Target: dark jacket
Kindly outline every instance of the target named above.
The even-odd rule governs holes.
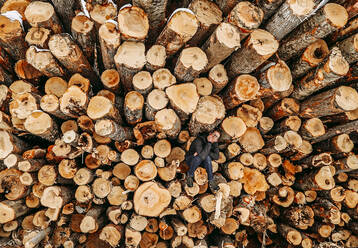
[[[219,157],[219,152],[218,143],[211,143],[207,141],[207,136],[202,135],[200,136],[199,136],[192,142],[189,150],[186,154],[186,158],[187,158],[197,152],[201,159],[204,160],[208,155],[213,160],[217,160]]]

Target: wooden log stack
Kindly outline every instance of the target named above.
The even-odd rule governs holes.
[[[0,0],[0,248],[108,248],[112,247],[167,248],[171,247],[218,248],[251,247],[353,248],[358,246],[358,5],[356,0],[323,1],[313,0],[260,0],[256,1],[210,0],[177,1],[173,0],[72,0],[60,1]],[[209,186],[207,171],[201,167],[195,170],[193,187],[186,185],[188,167],[185,156],[196,136],[213,131],[220,131],[219,158],[211,163],[218,191]]]

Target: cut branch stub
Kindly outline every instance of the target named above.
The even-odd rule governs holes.
[[[136,213],[140,215],[154,217],[159,216],[160,213],[167,208],[171,200],[170,192],[166,189],[160,186],[154,182],[147,182],[140,185],[136,191],[135,191],[133,200]]]

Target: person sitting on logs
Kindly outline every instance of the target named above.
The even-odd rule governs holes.
[[[189,167],[187,182],[188,187],[193,187],[193,179],[195,170],[200,166],[198,165],[203,165],[206,170],[208,175],[209,185],[212,190],[218,190],[219,188],[213,179],[212,160],[218,160],[219,156],[218,140],[221,134],[217,131],[213,131],[207,135],[201,135],[195,138],[191,145],[189,150],[186,154],[185,160]]]

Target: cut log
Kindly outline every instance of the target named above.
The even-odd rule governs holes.
[[[154,163],[150,160],[142,160],[136,165],[134,171],[136,176],[142,181],[149,181],[155,178],[157,174],[157,169]]]
[[[200,73],[204,71],[205,67],[207,66],[208,60],[206,55],[200,48],[196,47],[191,47],[187,48],[184,48],[181,53],[175,66],[174,71],[175,76],[181,81],[185,82],[189,81],[193,81],[196,77],[198,77]]]
[[[148,33],[149,27],[149,23],[147,15],[144,10],[138,7],[134,6],[129,6],[127,7],[121,8],[118,14],[118,24],[119,30],[122,36],[122,39],[126,40],[139,41],[144,41]]]
[[[168,87],[173,85],[176,83],[176,79],[174,75],[173,76],[169,69],[164,68],[162,68],[153,72],[153,83],[154,87],[158,89],[163,90]]]
[[[281,101],[276,104],[269,110],[267,114],[275,121],[285,117],[287,117],[291,115],[296,114],[298,113],[300,109],[300,105],[299,104],[295,99],[291,98],[283,98]]]
[[[29,4],[26,9],[24,13],[26,19],[30,24],[31,26],[36,27],[41,27],[46,28],[52,30],[55,34],[62,33],[63,29],[59,19],[57,16],[53,6],[50,3],[38,1],[34,1]]]
[[[220,63],[228,57],[238,48],[240,47],[240,32],[239,28],[234,25],[230,24],[231,23],[222,22],[215,30],[212,34],[203,45],[201,48],[205,52],[207,56],[208,62],[206,69],[207,70],[211,69],[215,65]]]
[[[241,40],[248,36],[251,32],[259,27],[263,19],[264,14],[262,10],[255,5],[247,1],[239,1],[235,6],[228,15],[227,18],[227,22],[232,24],[236,26],[240,29],[240,36]]]
[[[155,217],[159,215],[169,204],[171,199],[171,196],[168,190],[161,187],[155,182],[147,182],[140,185],[138,189],[135,191],[133,200],[136,213],[144,216]]]
[[[81,73],[85,77],[89,79],[94,85],[97,81],[97,77],[91,66],[78,45],[72,40],[70,35],[66,34],[56,34],[51,37],[49,41],[49,47],[51,52],[60,62],[63,65],[72,73]]]
[[[278,62],[269,67],[269,68],[260,74],[259,79],[259,80],[261,87],[259,94],[261,97],[265,97],[273,95],[277,92],[284,92],[288,90],[291,86],[292,82],[292,78],[291,74],[290,69],[284,61],[280,60],[278,60]]]
[[[256,69],[276,52],[279,46],[278,42],[273,35],[266,31],[261,29],[255,29],[249,36],[241,48],[233,54],[228,62],[227,67],[228,74],[231,79],[239,74],[248,73],[252,72]]]
[[[5,159],[10,153],[20,154],[26,150],[27,146],[25,142],[20,139],[16,136],[6,131],[2,130],[0,132],[0,159]]]
[[[152,77],[150,73],[146,71],[141,71],[134,75],[132,82],[134,90],[138,92],[143,95],[146,95],[152,90],[153,86],[153,82]]]
[[[193,113],[196,109],[199,98],[199,95],[197,94],[196,87],[193,83],[182,83],[184,84],[170,86],[166,89],[166,93],[170,101],[170,103],[173,108],[177,113],[181,120],[185,120],[189,118],[189,114]]]
[[[218,6],[214,3],[210,1],[206,0],[195,0],[190,3],[188,7],[195,15],[199,23],[198,29],[194,36],[188,42],[190,46],[198,46],[202,44],[222,21],[222,12]]]
[[[177,114],[171,109],[162,109],[155,114],[155,122],[159,130],[169,137],[170,138],[176,138],[178,135],[181,129],[181,123],[179,118]]]
[[[57,97],[61,97],[65,92],[68,87],[68,85],[66,81],[59,77],[52,77],[48,79],[45,84],[45,93],[49,95],[54,95]]]
[[[349,64],[342,55],[341,51],[335,46],[331,51],[329,56],[327,60],[324,65],[320,66],[315,72],[308,73],[304,78],[297,82],[297,86],[293,92],[291,97],[301,100],[314,93],[324,88],[333,84],[333,83],[347,74],[349,69]]]
[[[247,127],[256,127],[258,123],[262,116],[262,114],[257,108],[250,106],[252,105],[243,104],[238,108],[236,112],[236,116],[240,117],[245,123]]]
[[[0,223],[3,224],[16,219],[21,216],[27,213],[29,210],[24,203],[23,200],[12,201],[8,200],[5,200],[0,202],[0,207],[2,214],[0,219]]]
[[[164,67],[166,62],[166,56],[167,58],[165,47],[161,45],[154,45],[147,51],[146,56],[146,69],[150,71],[154,71]]]
[[[319,39],[323,38],[332,32],[342,27],[346,24],[348,20],[348,16],[347,12],[343,6],[333,3],[328,3],[322,8],[317,11],[317,13],[310,18],[303,24],[301,25],[293,32],[283,40],[281,41],[281,45],[279,49],[278,48],[278,53],[281,59],[287,60],[298,55],[309,45]],[[319,32],[311,32],[314,30],[319,30]]]
[[[121,117],[117,108],[115,108],[114,104],[107,98],[103,96],[95,96],[90,99],[87,109],[87,115],[93,120],[98,120],[104,118],[112,119],[118,123],[122,123]]]
[[[36,46],[31,46],[26,52],[26,61],[40,72],[49,77],[57,77],[55,76],[61,77],[65,76],[65,72],[64,70],[58,63],[53,56],[50,51],[46,50],[40,50],[35,47]]]
[[[315,9],[315,2],[311,0],[299,1],[285,1],[277,11],[274,16],[270,19],[266,25],[265,29],[272,33],[279,41],[283,38],[293,30],[301,23],[304,21],[304,18],[311,15]]]
[[[294,78],[299,78],[305,75],[307,72],[316,67],[329,55],[329,50],[327,44],[324,40],[320,39],[319,39],[308,46],[300,57],[293,65],[293,67],[291,71],[293,79]]]
[[[230,142],[234,140],[236,140],[240,137],[246,132],[247,128],[244,122],[241,118],[237,117],[226,117],[222,122],[220,128],[221,128],[221,132],[220,141],[223,142]]]
[[[335,185],[335,184],[332,173],[329,167],[330,166],[324,166],[316,170],[314,170],[307,174],[302,177],[301,176],[297,178],[295,186],[296,185],[299,189],[306,190],[328,190],[332,189]]]
[[[26,42],[31,46],[32,45],[36,46],[37,47],[44,48],[44,49],[48,48],[48,42],[50,37],[51,31],[51,30],[44,28],[42,28],[32,27],[27,33],[25,37]]]
[[[71,28],[71,33],[75,41],[79,44],[82,49],[83,53],[88,60],[93,63],[94,58],[93,60],[95,50],[96,34],[94,23],[94,22],[90,20],[90,18],[84,15],[77,15],[72,19]]]
[[[283,2],[283,0],[259,0],[257,3],[258,7],[260,7],[264,14],[263,21],[267,20],[276,13]]]
[[[300,116],[306,118],[310,118],[331,115],[354,110],[358,108],[358,94],[356,90],[350,87],[345,86],[341,86],[334,89],[329,90],[314,96],[308,99],[301,103],[300,110]]]
[[[54,142],[59,136],[57,126],[56,124],[49,115],[45,113],[40,111],[36,111],[29,115],[26,119],[24,126],[27,131],[35,135],[50,141]]]
[[[302,237],[300,232],[293,228],[289,226],[284,224],[280,224],[278,227],[278,229],[280,233],[287,241],[289,243],[295,246],[300,245],[302,241]]]
[[[312,118],[307,120],[302,124],[301,128],[300,133],[304,139],[321,136],[321,135],[325,134],[325,128],[321,120],[317,118]]]
[[[120,44],[120,33],[118,29],[117,31],[117,27],[116,24],[110,22],[106,22],[100,26],[98,33],[98,37],[101,49],[102,59],[105,69],[111,69],[115,68],[115,62],[114,57]]]
[[[153,89],[148,95],[146,100],[145,109],[145,115],[146,119],[153,121],[155,118],[156,113],[162,109],[165,108],[169,101],[164,91],[156,89]]]
[[[170,56],[174,54],[183,47],[185,43],[189,41],[196,33],[199,27],[199,22],[191,10],[185,9],[179,9],[173,13],[169,19],[166,25],[160,34],[156,41],[156,44],[164,46],[166,50],[166,55]]]
[[[227,84],[229,81],[226,71],[223,65],[221,64],[217,64],[209,71],[208,78],[211,82],[213,87],[213,93],[216,94],[222,90]]]
[[[347,62],[350,64],[358,61],[357,48],[356,48],[358,45],[356,44],[357,42],[358,36],[355,34],[346,39],[342,41],[337,44]]]
[[[143,43],[139,42],[127,41],[120,45],[115,56],[114,57],[114,61],[116,65],[117,71],[119,72],[121,80],[120,80],[124,87],[125,91],[129,91],[133,89],[132,83],[132,79],[134,75],[142,69],[146,63],[145,52],[145,47]]]
[[[0,40],[0,44],[13,59],[16,60],[24,59],[26,53],[27,45],[25,41],[25,33],[23,29],[21,24],[22,20],[17,20],[20,18],[11,19],[1,14],[0,19],[1,30]]]
[[[124,102],[124,115],[128,124],[133,125],[137,123],[142,121],[143,114],[144,98],[139,92],[135,91],[131,91],[126,94]]]
[[[222,94],[222,96],[226,109],[231,109],[237,106],[242,103],[250,100],[255,99],[259,91],[260,86],[256,78],[250,75],[245,74],[239,76],[231,82],[227,88]]]
[[[190,132],[193,136],[197,136],[200,132],[209,132],[216,128],[219,124],[225,117],[225,109],[224,105],[222,101],[219,97],[213,96],[206,96],[199,99],[196,110],[193,113],[189,124],[189,128]]]

